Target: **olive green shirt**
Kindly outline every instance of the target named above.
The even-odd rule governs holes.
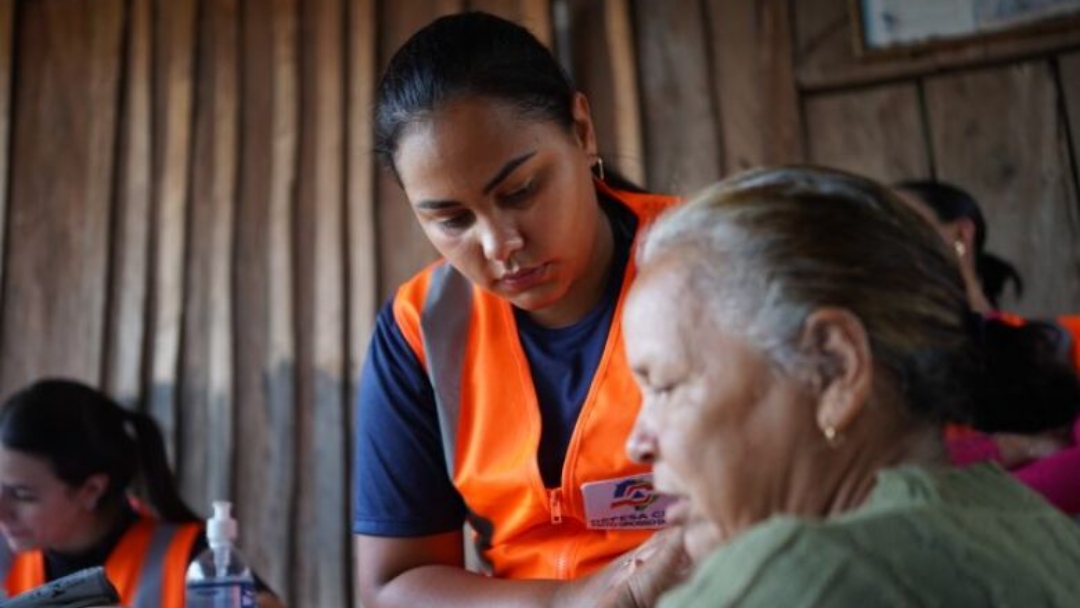
[[[696,571],[691,581],[661,598],[661,608],[700,607],[789,607],[831,606],[916,607],[920,606],[1014,608],[1080,606],[1080,526],[990,463],[936,472],[912,467],[885,470],[864,506],[836,518],[814,521],[779,516],[757,525],[711,555]]]

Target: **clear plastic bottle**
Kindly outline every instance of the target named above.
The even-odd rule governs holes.
[[[189,565],[186,575],[186,608],[256,608],[254,579],[246,562],[234,545],[237,535],[237,522],[231,516],[231,502],[216,500],[213,504],[213,516],[207,520],[206,531],[209,548],[204,551]]]

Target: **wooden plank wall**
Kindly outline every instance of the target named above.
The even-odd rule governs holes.
[[[1001,305],[1024,314],[1042,317],[1080,311],[1080,198],[1077,194],[1077,126],[1080,122],[1080,74],[1074,49],[1080,46],[1080,28],[1046,35],[975,41],[967,44],[889,58],[860,58],[854,54],[849,5],[845,0],[803,0],[794,3],[795,69],[808,160],[860,172],[887,182],[917,178],[935,178],[954,183],[971,192],[982,205],[989,226],[987,249],[1013,262],[1024,278],[1026,291],[1020,300],[1008,293]]]
[[[1030,291],[1010,308],[1037,315],[1080,310],[1080,210],[1076,148],[1080,127],[1080,34],[1065,31],[1033,41],[982,42],[924,55],[869,62],[853,55],[847,0],[108,0],[0,0],[0,393],[5,395],[41,375],[66,375],[100,385],[127,405],[151,412],[164,427],[184,495],[202,512],[218,496],[236,500],[244,547],[256,569],[292,606],[354,606],[349,535],[351,398],[376,309],[398,284],[434,257],[398,187],[373,161],[371,114],[379,72],[406,37],[437,16],[465,9],[487,10],[523,23],[554,48],[592,103],[602,155],[627,176],[655,190],[686,194],[732,171],[763,164],[805,160],[852,169],[886,181],[929,175],[955,181],[981,198],[991,225],[990,248],[1018,263]]]
[[[350,396],[376,303],[374,207],[369,115],[375,79],[374,2],[361,0],[50,0],[29,2],[0,1],[0,219],[3,259],[0,310],[0,390],[5,395],[43,375],[71,376],[103,387],[123,403],[150,412],[161,424],[186,499],[202,513],[216,497],[234,499],[242,526],[242,544],[258,572],[293,606],[350,606],[352,593],[348,515]]]
[[[10,140],[10,166],[9,196],[6,219],[3,319],[0,325],[0,386],[10,389],[37,377],[42,370],[96,382],[102,371],[111,192],[116,118],[118,109],[124,6],[121,0],[49,0],[16,4],[13,37],[5,46],[15,45],[11,71]]]

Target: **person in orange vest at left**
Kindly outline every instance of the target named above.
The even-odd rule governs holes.
[[[996,319],[1013,326],[1031,325],[1031,330],[1056,334],[1058,347],[1053,355],[1070,361],[1080,371],[1080,314],[1068,314],[1044,321],[1033,321],[1000,309],[999,302],[1010,282],[1018,296],[1022,294],[1023,282],[1019,272],[1007,261],[986,251],[987,225],[979,205],[971,195],[959,187],[943,182],[915,180],[898,183],[895,187],[903,199],[934,226],[950,248],[954,250],[971,309],[989,319]],[[946,440],[954,463],[964,465],[983,460],[995,460],[1013,472],[1017,478],[1040,493],[1054,505],[1071,514],[1080,514],[1080,417],[1062,424],[1055,432],[1026,434],[1010,433],[983,434],[959,425],[949,425]],[[1040,405],[1036,403],[1016,403],[1029,412]]]
[[[87,567],[102,566],[125,606],[132,608],[184,608],[186,567],[207,545],[201,522],[177,493],[172,472],[168,467],[161,432],[150,416],[124,408],[99,391],[76,381],[46,378],[12,395],[0,410],[0,528],[7,546],[0,548],[0,577],[10,597]],[[258,581],[260,608],[280,608],[277,598]],[[146,497],[137,500],[128,491],[139,484]]]

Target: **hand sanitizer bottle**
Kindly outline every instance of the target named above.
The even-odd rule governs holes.
[[[252,608],[256,607],[254,580],[249,567],[234,545],[237,535],[237,521],[231,517],[231,502],[216,500],[213,504],[213,516],[207,520],[206,531],[209,548],[204,551],[189,565],[186,576],[186,608]]]

